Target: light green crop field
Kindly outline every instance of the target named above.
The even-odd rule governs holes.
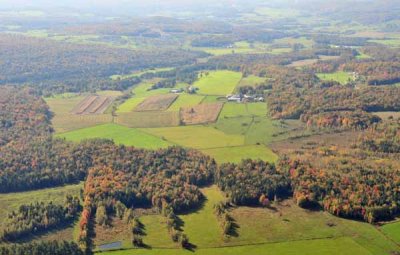
[[[222,102],[226,102],[226,100],[225,96],[205,96],[201,103],[209,103]]]
[[[332,81],[336,81],[344,85],[345,84],[349,82],[349,80],[352,80],[352,76],[345,72],[339,71],[341,72],[329,73],[317,73],[318,78],[322,79],[320,80]]]
[[[239,135],[232,135],[226,134],[214,128],[206,126],[198,126],[185,126],[165,128],[151,128],[139,129],[145,132],[159,137],[173,143],[186,147],[201,149],[217,148],[222,147],[244,145],[244,137]]]
[[[241,117],[223,118],[219,118],[217,122],[214,124],[212,126],[221,131],[227,134],[240,135],[246,135],[246,134],[253,122],[254,118],[251,116],[245,116]]]
[[[251,103],[243,104],[245,103],[228,102],[230,103],[225,103],[223,108],[220,114],[220,118],[230,118],[234,117],[251,116],[266,116],[267,112],[267,107],[266,103]]]
[[[154,149],[167,147],[171,144],[159,138],[145,133],[137,129],[130,128],[122,126],[115,124],[106,124],[97,126],[83,129],[81,129],[65,133],[59,134],[56,136],[65,138],[66,140],[73,141],[77,142],[85,139],[98,138],[105,138],[114,140],[115,143],[138,147],[139,148]]]
[[[400,245],[400,222],[397,222],[393,223],[387,224],[381,227],[382,232],[397,243],[398,244]]]
[[[212,157],[219,163],[226,163],[230,162],[235,163],[240,163],[243,159],[247,159],[262,160],[270,162],[275,162],[278,160],[278,156],[269,148],[263,145],[247,145],[245,146],[237,146],[221,148],[209,149],[202,150],[202,152]]]
[[[239,87],[246,86],[250,86],[255,87],[255,86],[260,84],[266,81],[268,79],[264,77],[259,77],[254,75],[250,75],[246,77],[244,77],[242,78],[238,86]]]
[[[204,72],[199,78],[199,80],[194,83],[194,86],[199,88],[198,94],[213,95],[219,95],[224,96],[228,94],[232,93],[238,84],[242,77],[242,74],[238,72],[228,71],[210,71],[207,76]]]
[[[153,90],[149,90],[157,81],[158,80],[155,80],[151,81],[146,81],[140,84],[132,90],[136,98],[137,97],[143,98],[146,97],[156,95],[165,94],[169,92],[170,90],[169,88],[165,88]]]
[[[284,129],[280,127],[276,121],[274,121],[267,117],[255,117],[251,125],[247,131],[246,133],[245,140],[245,144],[262,144],[267,145],[271,142],[272,142],[274,137],[273,136],[277,131],[282,130]]]
[[[0,219],[5,219],[9,213],[13,211],[18,209],[21,205],[34,203],[35,202],[43,202],[47,203],[49,202],[53,202],[57,204],[64,204],[65,196],[68,195],[79,196],[81,187],[83,189],[83,183],[80,184],[70,185],[60,187],[43,189],[35,191],[21,192],[16,193],[0,194]],[[0,220],[0,232],[5,222],[4,220]]]
[[[369,40],[369,42],[372,42],[382,44],[387,46],[396,47],[400,47],[400,38],[395,38],[397,39],[389,39],[373,40]]]
[[[133,96],[120,105],[118,107],[116,112],[119,113],[127,113],[132,112],[135,107],[148,97],[156,95],[168,94],[171,89],[169,88],[164,88],[152,90],[148,90],[159,80],[155,79],[153,80],[145,81],[139,84],[132,89]],[[181,87],[185,86],[185,84],[179,84],[175,87]]]
[[[133,111],[135,107],[141,103],[141,102],[145,100],[145,98],[141,97],[134,97],[130,98],[120,105],[119,105],[117,110],[116,113],[128,113]]]
[[[180,94],[179,96],[174,102],[168,109],[168,111],[178,111],[183,107],[189,107],[194,106],[200,104],[200,102],[202,102],[204,98],[204,96],[196,95],[184,94]]]

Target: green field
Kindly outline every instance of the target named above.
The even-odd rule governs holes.
[[[82,129],[56,135],[59,137],[62,137],[68,140],[77,142],[85,139],[98,138],[105,138],[114,140],[115,143],[138,147],[139,148],[154,149],[167,147],[171,144],[157,137],[144,133],[139,130],[122,126],[115,124],[106,124],[98,126]]]
[[[304,241],[298,241],[277,243],[253,245],[237,246],[233,247],[213,248],[197,249],[195,254],[202,255],[236,255],[240,254],[263,255],[279,255],[284,254],[299,255],[297,254],[318,255],[322,254],[331,255],[335,255],[339,254],[348,255],[367,255],[372,254],[349,238],[340,238],[336,239],[328,239]],[[132,250],[110,252],[105,252],[100,254],[113,255],[134,255],[138,254],[145,255],[185,255],[192,254],[194,252],[180,249],[152,249],[148,250],[134,249]]]
[[[156,95],[167,94],[172,89],[168,88],[164,88],[152,90],[149,89],[158,81],[158,79],[154,79],[154,80],[145,81],[139,84],[132,89],[132,92],[133,96],[124,102],[120,105],[118,107],[116,112],[119,113],[127,113],[132,112],[135,107],[144,100],[148,97]],[[177,84],[176,88],[183,88],[187,86],[187,84],[181,83]]]
[[[381,229],[383,233],[393,240],[398,244],[400,245],[400,222],[394,222],[396,223],[392,223],[384,225]]]
[[[202,150],[202,152],[214,158],[219,163],[229,163],[227,162],[240,163],[244,159],[248,159],[248,158],[256,160],[262,160],[272,162],[277,162],[278,156],[267,147],[263,145],[253,145],[245,146],[236,146],[221,148],[212,149],[208,149]]]
[[[352,76],[350,75],[346,72],[340,71],[341,72],[329,73],[317,73],[318,78],[322,79],[320,80],[332,81],[336,81],[344,85],[348,83],[348,82],[352,80]]]
[[[183,215],[179,215],[180,218],[184,223],[183,229],[185,234],[187,234],[190,240],[190,242],[200,247],[213,247],[221,245],[222,238],[222,230],[219,225],[218,219],[214,213],[214,205],[219,202],[224,200],[224,196],[216,186],[212,186],[207,188],[204,188],[200,191],[205,195],[207,199],[202,207],[198,210],[192,213],[187,214]]]
[[[141,71],[130,73],[132,74],[120,75],[113,75],[109,77],[114,80],[120,79],[123,80],[123,79],[127,79],[135,77],[139,77],[144,74],[151,73],[155,73],[159,72],[170,71],[174,69],[175,68],[156,68],[152,69],[149,69]]]
[[[125,102],[118,106],[116,113],[128,113],[133,111],[135,107],[141,103],[141,102],[145,100],[145,98],[141,97],[133,97],[129,99],[125,101]]]
[[[176,248],[177,244],[172,241],[169,233],[167,228],[166,221],[165,217],[158,215],[147,215],[140,217],[140,220],[145,227],[144,227],[146,235],[144,236],[143,240],[145,244],[154,248]]]
[[[234,117],[253,116],[266,116],[267,112],[267,105],[264,103],[249,103],[245,104],[239,103],[233,102],[235,103],[229,102],[231,103],[225,103],[223,108],[220,114],[220,118],[230,118]]]
[[[183,107],[189,107],[197,105],[203,101],[204,97],[204,96],[195,95],[185,94],[180,94],[179,96],[174,102],[168,109],[168,111],[178,111]]]
[[[246,77],[244,77],[242,78],[238,86],[239,87],[246,86],[250,86],[254,87],[265,82],[268,79],[264,77],[253,76],[255,75],[250,75]]]
[[[145,132],[159,137],[164,139],[170,142],[186,147],[201,149],[217,148],[222,147],[244,145],[244,137],[239,135],[229,135],[222,132],[214,128],[206,126],[180,126],[182,127],[158,128],[151,128],[139,129]]]
[[[205,72],[200,75],[199,80],[194,83],[195,87],[199,88],[198,93],[204,95],[219,95],[224,96],[233,92],[236,87],[241,80],[242,74],[238,72],[226,71],[211,71],[209,72]]]

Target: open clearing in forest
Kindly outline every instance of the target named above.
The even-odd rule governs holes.
[[[372,225],[365,223],[338,218],[322,211],[310,211],[299,208],[291,199],[282,201],[272,205],[273,209],[250,207],[239,207],[231,208],[229,212],[237,225],[236,231],[237,235],[223,239],[218,219],[214,213],[214,205],[225,198],[224,194],[215,186],[200,189],[207,198],[202,207],[189,213],[177,215],[182,220],[184,233],[188,236],[191,243],[196,247],[193,252],[174,247],[174,244],[168,241],[166,227],[161,216],[150,215],[140,218],[145,227],[146,233],[144,240],[146,244],[150,245],[151,249],[135,249],[127,247],[127,250],[112,251],[101,253],[109,255],[142,254],[146,255],[159,254],[197,254],[201,255],[228,254],[248,254],[263,255],[267,250],[269,254],[347,254],[351,255],[378,254],[389,254],[397,249],[397,245],[388,239]]]
[[[212,123],[216,121],[218,117],[223,106],[223,103],[203,103],[205,104],[201,104],[194,106],[189,107],[181,108],[180,112],[181,120],[184,124],[189,125],[201,124]]]
[[[318,59],[304,59],[306,60],[301,60],[295,61],[287,65],[289,67],[299,68],[300,67],[309,66],[314,64],[318,62],[320,60]]]
[[[97,138],[101,138],[112,139],[117,144],[122,144],[130,146],[139,147],[137,148],[155,149],[168,147],[171,144],[157,137],[144,133],[140,130],[126,127],[115,124],[106,124],[98,126],[82,129],[56,135],[59,137],[62,137],[68,140],[77,142],[86,139]]]
[[[243,159],[247,159],[262,160],[270,162],[277,162],[278,157],[272,150],[267,147],[263,145],[246,145],[244,146],[236,146],[221,148],[210,149],[200,150],[204,153],[212,157],[219,163],[226,163],[230,162],[235,163],[240,163]]]
[[[150,111],[152,112],[140,112],[122,113],[115,117],[115,123],[129,127],[136,128],[146,128],[167,127],[172,127],[180,125],[180,119],[179,112],[164,111],[156,112]]]
[[[336,81],[343,85],[347,84],[348,82],[352,80],[352,76],[348,73],[347,72],[339,71],[340,72],[330,73],[317,73],[318,78],[322,79],[320,80],[331,81]]]
[[[162,111],[168,109],[169,106],[177,99],[178,95],[174,94],[166,94],[164,95],[157,95],[146,98],[145,100],[140,103],[135,107],[135,111],[141,112],[142,111]]]
[[[114,98],[110,96],[90,95],[89,95],[76,105],[72,111],[73,114],[81,115],[98,114],[103,114],[112,103],[114,99]]]
[[[212,71],[208,72],[204,72],[199,75],[199,80],[195,82],[193,86],[199,88],[198,94],[205,95],[218,95],[225,96],[232,93],[242,78],[242,74],[240,72],[226,71]]]

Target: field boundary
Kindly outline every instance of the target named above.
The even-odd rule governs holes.
[[[297,239],[285,241],[278,241],[262,242],[243,244],[230,245],[222,246],[215,246],[196,248],[195,251],[197,250],[216,249],[231,248],[238,247],[244,247],[255,246],[272,244],[289,243],[299,242],[306,241],[327,240],[331,240],[345,238],[350,238],[350,237],[343,235],[339,236],[336,236],[318,237],[313,238]],[[99,253],[110,252],[118,251],[139,250],[144,250],[146,249],[134,248],[120,248],[120,249],[101,251],[97,251],[93,253]],[[181,248],[177,248],[157,247],[151,247],[151,249],[166,250],[181,250]]]

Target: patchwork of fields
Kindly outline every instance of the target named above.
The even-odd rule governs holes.
[[[197,149],[214,158],[219,163],[233,162],[237,163],[246,158],[260,159],[272,162],[277,161],[278,157],[269,147],[270,143],[285,137],[289,131],[296,135],[296,130],[301,124],[295,121],[278,122],[269,118],[267,104],[263,102],[255,103],[240,103],[226,102],[225,95],[236,91],[239,86],[252,86],[264,82],[267,78],[252,76],[242,78],[241,74],[228,71],[202,73],[194,86],[199,88],[198,94],[171,94],[167,88],[151,89],[156,80],[145,81],[132,89],[132,97],[117,106],[115,114],[100,114],[74,115],[70,111],[88,96],[69,94],[46,99],[51,109],[55,114],[54,123],[58,136],[71,141],[79,141],[92,138],[106,138],[118,143],[148,149],[163,148],[174,145]],[[284,200],[274,205],[273,209],[242,207],[229,209],[236,225],[235,235],[223,238],[222,229],[214,212],[214,205],[225,199],[225,195],[215,186],[200,189],[207,199],[202,207],[188,213],[179,215],[183,230],[195,248],[195,254],[266,254],[296,254],[300,251],[310,254],[387,254],[397,249],[400,241],[398,223],[389,224],[379,228],[364,223],[342,219],[320,211],[314,212],[301,209],[290,200]],[[167,229],[165,218],[158,214],[146,213],[139,217],[144,226],[143,242],[152,249],[135,249],[131,243],[131,234],[125,223],[114,217],[112,227],[95,226],[96,236],[93,241],[99,254],[114,255],[137,254],[190,254],[194,252],[181,249],[172,241]],[[47,235],[41,238],[49,241],[56,236],[76,237],[73,226]],[[345,73],[319,74],[321,79],[336,80],[344,84],[350,77]],[[116,251],[99,250],[100,245],[114,243],[118,246]],[[65,187],[65,192],[76,192],[75,186]],[[11,208],[3,208],[0,212],[4,217]],[[0,200],[6,200],[8,196],[4,195]],[[108,95],[112,92],[99,92]]]
[[[175,94],[169,93],[170,88],[152,89],[153,84],[159,81],[159,79],[153,79],[145,81],[133,87],[131,97],[117,106],[114,115],[109,108],[104,114],[72,114],[74,110],[82,108],[85,103],[89,105],[100,97],[115,97],[115,91],[96,92],[100,96],[69,94],[46,98],[51,110],[55,113],[54,124],[58,137],[63,137],[72,141],[94,138],[103,138],[112,139],[117,143],[149,149],[162,148],[173,145],[178,145],[198,149],[215,158],[218,162],[239,162],[245,158],[261,159],[270,161],[274,161],[278,158],[267,146],[272,136],[278,129],[275,123],[268,118],[266,103],[231,103],[226,102],[225,96],[233,92],[240,86],[253,86],[264,81],[265,78],[250,76],[242,79],[241,73],[229,71],[214,71],[210,72],[203,72],[193,86],[199,88],[198,94],[189,94],[185,93]],[[185,84],[180,83],[175,88],[184,88]]]

